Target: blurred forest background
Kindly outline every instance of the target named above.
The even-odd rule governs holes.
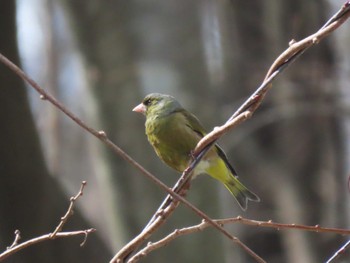
[[[130,111],[151,91],[172,94],[187,108],[198,116],[208,130],[223,123],[260,83],[273,60],[286,48],[291,39],[300,39],[316,31],[344,2],[337,0],[255,0],[241,1],[205,0],[149,1],[45,0],[2,0],[0,12],[0,52],[23,67],[30,76],[90,125],[106,132],[109,138],[169,186],[174,184],[179,175],[159,161],[148,143],[144,131],[144,118]],[[2,251],[13,242],[15,229],[20,229],[23,240],[52,231],[67,208],[69,197],[77,192],[83,179],[89,181],[83,197],[78,203],[79,208],[66,226],[66,230],[94,227],[99,231],[89,236],[86,246],[80,249],[81,237],[47,242],[27,249],[10,258],[7,262],[106,262],[129,240],[141,231],[166,194],[92,136],[84,131],[51,105],[43,101],[12,72],[0,64],[0,247]],[[206,176],[195,179],[187,198],[212,218],[234,217],[240,215],[253,219],[344,228],[349,228],[350,207],[347,180],[349,173],[349,141],[350,25],[348,21],[344,26],[305,54],[280,77],[253,118],[223,137],[220,142],[244,183],[261,197],[261,203],[251,203],[247,212],[242,212],[223,186]],[[348,239],[339,235],[258,228],[236,224],[227,228],[268,262],[324,262]],[[232,244],[216,230],[210,229],[194,235],[182,237],[148,256],[143,262],[183,262],[252,262],[250,256]],[[197,224],[201,219],[181,205],[173,216],[151,240],[155,241],[173,229]],[[350,261],[349,253],[341,259]]]

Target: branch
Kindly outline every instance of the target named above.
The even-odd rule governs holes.
[[[175,193],[156,177],[151,173],[144,168],[130,156],[108,138],[107,134],[102,130],[99,131],[89,126],[60,102],[53,96],[41,87],[32,79],[21,69],[11,61],[2,54],[0,52],[0,62],[1,62],[21,78],[25,82],[27,83],[33,88],[40,94],[40,98],[49,102],[68,117],[82,128],[103,142],[107,146],[115,153],[121,157],[127,162],[138,169],[142,174],[165,191],[172,195],[176,199],[184,202],[183,198]]]
[[[178,205],[180,201],[176,201],[171,203],[163,210],[158,210],[155,220],[146,228],[138,235],[126,245],[111,259],[110,263],[119,263],[123,262],[144,242],[163,224],[164,224],[169,217]],[[194,207],[196,213],[206,221],[210,225],[217,229],[227,237],[233,242],[237,244],[256,260],[256,262],[264,263],[265,261],[247,246],[236,237],[233,236],[223,228],[221,224],[217,223],[200,210]],[[182,196],[187,190],[183,188],[180,193]]]
[[[318,225],[314,226],[309,226],[297,224],[287,224],[272,222],[272,220],[266,221],[261,221],[253,220],[245,218],[239,216],[234,218],[212,220],[221,225],[224,225],[236,223],[240,223],[246,225],[269,228],[273,228],[277,230],[286,229],[297,229],[305,231],[315,232],[320,233],[335,233],[341,235],[350,235],[350,230],[344,229],[322,227]],[[196,225],[175,230],[171,233],[160,240],[153,243],[149,242],[146,247],[139,251],[132,257],[130,259],[127,263],[135,263],[146,256],[153,251],[167,245],[172,241],[182,236],[200,232],[211,226],[209,223],[203,220],[202,222]],[[350,240],[345,245],[340,248],[327,263],[330,263],[332,259],[333,259],[346,250],[350,245]]]
[[[54,239],[51,238],[51,234],[46,234],[39,237],[34,238],[27,241],[19,244],[13,247],[11,247],[2,253],[0,255],[0,262],[4,261],[5,259],[23,249],[36,244],[40,243],[44,241],[49,241]],[[95,232],[96,230],[92,228],[89,229],[76,231],[64,232],[62,232],[56,233],[55,238],[63,238],[81,235],[85,236],[84,237],[84,239],[80,246],[84,245],[85,242],[88,235],[89,234]]]
[[[11,246],[8,247],[7,250],[0,254],[0,262],[1,262],[10,256],[25,248],[44,241],[52,240],[56,238],[71,237],[71,236],[84,235],[84,239],[80,245],[80,247],[84,245],[87,239],[88,234],[97,231],[92,228],[84,230],[65,232],[60,232],[64,225],[72,214],[75,201],[81,196],[83,195],[83,190],[87,182],[83,181],[80,189],[76,196],[70,198],[70,204],[66,213],[61,219],[60,222],[56,228],[53,233],[46,234],[39,237],[33,238],[25,242],[18,244],[18,242],[20,239],[20,231],[18,230],[15,231],[15,237],[14,241]]]
[[[330,263],[337,258],[346,251],[346,248],[347,250],[350,246],[350,240],[348,240],[344,245],[335,252],[331,258],[326,261],[326,263]]]
[[[215,129],[204,137],[197,145],[194,151],[194,155],[198,156],[201,151],[208,145],[216,141],[225,133],[236,126],[237,126],[236,122],[240,123],[251,117],[260,105],[265,95],[272,86],[271,84],[273,80],[297,59],[301,55],[309,48],[314,45],[319,43],[324,38],[343,24],[350,16],[350,1],[347,1],[335,15],[330,19],[315,33],[297,42],[293,39],[290,43],[290,46],[275,60],[268,71],[262,84],[257,89],[239,108],[223,126]],[[224,132],[219,128],[225,126]],[[245,112],[245,117],[241,116]]]
[[[54,231],[51,235],[50,238],[52,238],[56,237],[57,233],[61,231],[64,225],[67,221],[69,217],[73,215],[73,207],[75,203],[75,202],[79,197],[83,195],[83,191],[86,185],[86,181],[83,181],[81,185],[81,187],[78,193],[74,196],[70,198],[70,204],[68,209],[65,215],[62,217],[60,222]]]
[[[253,220],[245,218],[238,216],[239,217],[226,219],[221,220],[223,225],[224,224],[233,223],[238,222],[247,225],[262,227],[269,228],[273,228],[277,230],[284,229],[295,229],[312,232],[323,233],[333,233],[341,235],[350,235],[350,230],[337,228],[321,227],[320,225],[310,226],[291,223],[293,224],[279,223],[274,222],[271,220],[267,221],[263,221]]]

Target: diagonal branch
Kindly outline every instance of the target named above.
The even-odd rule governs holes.
[[[346,243],[333,254],[332,257],[327,260],[326,263],[330,263],[336,259],[347,250],[350,246],[350,241],[349,239]]]

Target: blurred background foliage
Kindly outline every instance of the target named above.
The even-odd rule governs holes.
[[[171,187],[179,176],[157,158],[144,135],[144,118],[130,111],[149,92],[159,92],[173,95],[188,109],[197,115],[208,130],[223,123],[260,83],[273,60],[285,49],[291,39],[300,39],[316,31],[344,2],[335,0],[238,1],[188,0],[169,1],[23,0],[4,0],[0,12],[0,52],[22,66],[43,87],[53,94],[91,126],[105,131],[111,140],[121,147],[136,160]],[[14,229],[20,229],[24,240],[51,231],[68,205],[69,196],[75,194],[83,179],[89,182],[76,214],[66,229],[98,228],[98,232],[90,236],[85,248],[79,248],[79,238],[52,241],[27,249],[11,258],[8,262],[105,262],[129,240],[141,231],[166,194],[90,135],[85,132],[56,109],[44,101],[4,66],[0,64],[0,250],[12,243]],[[349,228],[350,207],[347,180],[349,173],[349,135],[350,27],[348,22],[334,34],[306,53],[279,78],[254,117],[223,137],[220,142],[244,183],[256,192],[263,202],[251,205],[244,214],[223,186],[207,176],[194,180],[188,199],[213,218],[243,216],[254,219],[343,228]],[[330,234],[284,231],[235,225],[228,229],[268,262],[322,262],[333,254],[347,238]],[[213,229],[178,239],[166,247],[153,253],[141,262],[189,262],[252,262],[251,258]],[[173,229],[196,224],[201,220],[185,207],[181,207],[151,240],[156,240]]]

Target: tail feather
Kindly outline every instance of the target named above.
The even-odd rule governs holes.
[[[246,210],[248,206],[248,200],[256,202],[260,202],[260,198],[255,194],[248,189],[240,182],[239,182],[237,178],[233,177],[228,181],[224,183],[226,187],[234,197],[235,198],[242,209],[242,210],[246,211]]]

